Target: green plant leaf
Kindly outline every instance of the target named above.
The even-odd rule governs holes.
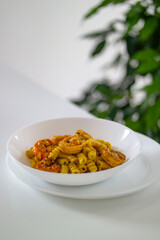
[[[97,115],[98,118],[100,118],[104,119],[108,117],[108,111],[102,111],[104,112],[99,112]]]
[[[94,56],[99,54],[100,53],[101,53],[104,48],[106,44],[106,40],[104,39],[98,43],[91,53],[91,56],[94,57]]]
[[[149,107],[146,112],[145,116],[146,122],[146,130],[148,130],[152,129],[153,131],[157,131],[158,129],[158,121],[160,118],[160,96],[155,102],[155,104]]]
[[[126,17],[126,25],[128,25],[128,28],[126,33],[127,33],[132,30],[133,27],[137,24],[139,20],[143,18],[144,14],[144,11],[147,9],[143,6],[142,6],[140,2],[138,2],[134,5],[130,5],[130,10],[127,12]]]
[[[146,41],[156,30],[157,29],[158,32],[160,30],[156,28],[158,27],[158,20],[156,18],[152,17],[149,18],[145,20],[145,24],[143,28],[141,29],[140,34],[140,38],[142,41]]]
[[[104,84],[100,84],[96,86],[98,87],[95,88],[95,90],[100,92],[101,93],[106,96],[111,96],[112,92],[110,87],[108,85]]]
[[[130,32],[134,26],[138,23],[139,19],[138,17],[135,17],[127,21],[128,25],[127,32],[124,34],[128,34],[128,32]]]
[[[160,67],[160,66],[159,62],[153,61],[149,60],[151,61],[146,61],[148,60],[141,62],[137,68],[136,71],[138,74],[145,75],[151,72],[152,72]]]
[[[144,130],[144,126],[143,122],[138,120],[139,121],[133,121],[129,118],[125,120],[125,122],[126,126],[130,128],[135,131],[143,133],[146,132]]]
[[[124,35],[124,36],[123,38],[126,44],[127,49],[127,53],[128,53],[130,58],[132,58],[135,53],[135,52],[139,51],[142,47],[140,44],[139,40],[139,36],[131,37],[133,36],[128,35]]]
[[[157,69],[159,68],[160,64],[160,62],[155,59],[159,57],[159,53],[156,51],[152,49],[147,48],[149,49],[144,49],[137,52],[133,57],[133,59],[138,60],[139,64],[137,68],[136,67],[136,71],[139,75],[140,74],[144,75],[150,72],[152,72]]]
[[[153,79],[152,83],[149,85],[145,86],[142,90],[143,90],[147,91],[147,95],[150,96],[153,94],[157,93],[158,91],[160,94],[160,78],[156,78],[154,79]]]
[[[113,31],[113,27],[112,29],[108,28],[110,29],[95,32],[90,33],[83,36],[84,38],[88,38],[93,39],[98,37],[102,37],[102,38],[106,37],[107,34]]]
[[[133,57],[133,59],[140,61],[144,61],[146,59],[150,59],[151,57],[151,59],[155,58],[159,56],[159,53],[156,51],[152,49],[148,48],[144,49],[143,49],[139,51],[136,53],[135,54]]]
[[[105,7],[110,4],[117,4],[125,2],[127,0],[105,0],[103,1],[99,4],[90,10],[84,17],[86,19],[92,16],[98,12],[98,10],[104,7]]]
[[[158,0],[153,0],[153,2],[157,8],[158,7],[160,6],[160,1]]]
[[[134,18],[138,19],[137,18],[137,16],[139,20],[146,9],[147,8],[143,6],[142,7],[141,2],[136,2],[138,3],[131,5],[130,3],[130,8],[129,10],[126,14],[126,18],[127,22],[133,19]]]
[[[119,110],[119,108],[114,106],[111,106],[109,113],[109,117],[111,120],[115,120],[115,118]]]

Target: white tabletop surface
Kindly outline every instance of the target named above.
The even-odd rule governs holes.
[[[0,214],[0,240],[26,240],[30,239],[39,240],[67,239],[72,240],[93,239],[126,240],[144,239],[147,240],[160,240],[160,182],[157,183],[143,191],[126,197],[102,200],[80,200],[53,196],[33,189],[20,181],[7,169],[5,161],[6,159],[6,145],[8,137],[19,128],[37,121],[54,118],[76,116],[84,117],[89,116],[86,112],[45,90],[22,76],[19,75],[11,70],[1,66],[0,69],[0,108],[1,112],[0,123]]]

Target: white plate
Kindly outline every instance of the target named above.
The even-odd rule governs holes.
[[[67,186],[62,186],[49,183],[39,179],[21,168],[19,165],[12,161],[8,155],[7,160],[8,166],[11,172],[15,175],[23,182],[38,190],[54,195],[72,198],[83,199],[101,199],[114,198],[131,194],[139,191],[155,183],[160,180],[160,160],[160,145],[151,139],[143,135],[138,134],[141,139],[142,143],[142,153],[129,165],[119,173],[111,178],[100,183],[84,186],[73,187]]]

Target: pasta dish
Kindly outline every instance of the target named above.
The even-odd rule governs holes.
[[[74,174],[92,172],[100,171],[112,168],[122,164],[126,160],[126,156],[122,153],[113,149],[110,143],[106,141],[98,139],[93,139],[90,134],[81,130],[77,130],[74,135],[59,135],[55,136],[51,139],[46,139],[38,140],[31,149],[26,151],[26,155],[29,160],[30,158],[30,164],[33,168],[46,171],[60,173],[65,173]]]

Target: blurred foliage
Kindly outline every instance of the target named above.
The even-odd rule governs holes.
[[[120,43],[124,44],[126,51],[125,53],[118,52],[116,57],[112,63],[108,66],[109,68],[119,66],[124,69],[124,73],[119,82],[113,84],[110,79],[104,79],[92,84],[83,94],[82,98],[72,101],[76,104],[88,110],[89,112],[98,117],[108,119],[122,123],[136,131],[149,136],[159,142],[160,142],[160,0],[150,0],[134,1],[134,3],[126,0],[104,0],[85,15],[86,20],[98,12],[102,8],[106,7],[109,5],[127,4],[129,9],[125,12],[123,20],[115,20],[111,23],[103,30],[90,33],[85,35],[85,38],[90,39],[96,44],[91,53],[92,58],[97,56],[103,52],[108,50],[108,46],[110,46],[109,37],[114,35],[118,36],[115,42],[111,43],[115,45]],[[143,81],[143,86],[136,88],[138,81]],[[117,27],[118,23],[121,27]],[[138,98],[140,94],[142,98]]]

